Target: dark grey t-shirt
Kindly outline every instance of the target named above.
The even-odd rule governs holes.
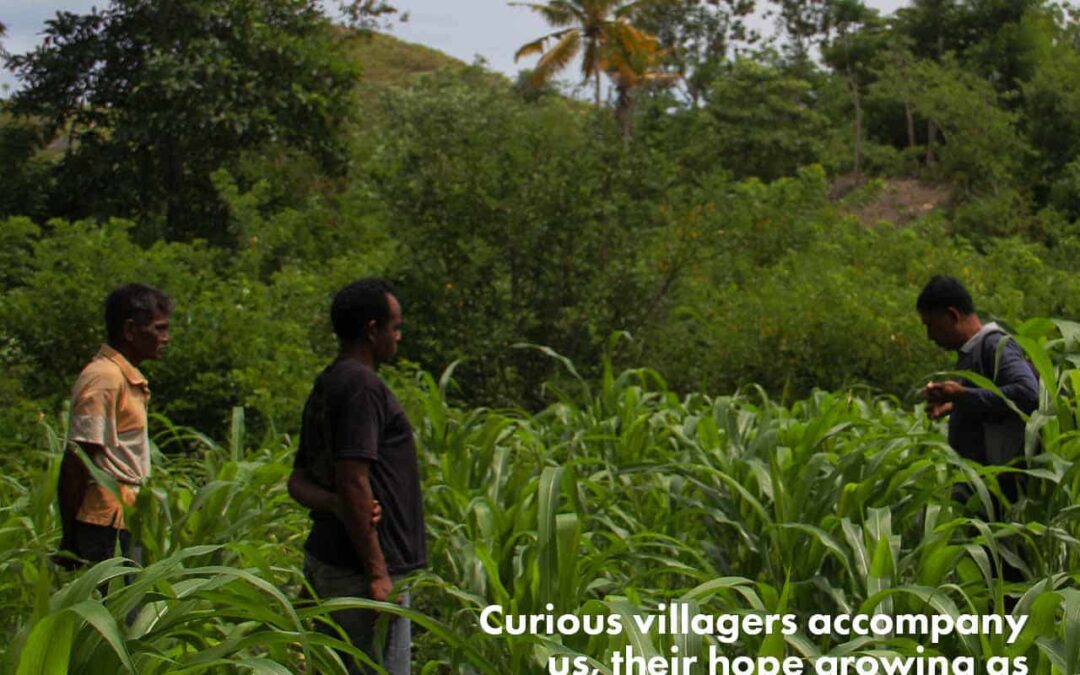
[[[365,459],[371,462],[370,477],[374,498],[380,502],[383,517],[377,527],[378,539],[390,574],[401,574],[426,566],[426,548],[419,468],[412,429],[400,404],[389,389],[373,371],[355,359],[340,356],[317,377],[304,409],[300,442],[293,467],[307,470],[307,475],[324,489],[335,491],[336,461],[342,459]],[[343,523],[333,514],[312,511],[313,526],[304,548],[321,562],[342,567],[365,569]]]

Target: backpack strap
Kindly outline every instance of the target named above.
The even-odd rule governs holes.
[[[980,345],[980,374],[993,380],[997,373],[997,347],[1001,339],[1009,335],[1004,329],[997,328],[984,335]],[[994,335],[1000,335],[1000,338],[992,343],[989,338]]]
[[[980,349],[980,373],[994,381],[997,373],[997,348],[1001,340],[1012,336],[1001,327],[989,332],[984,336]],[[1025,353],[1021,350],[1021,356],[1023,361],[1027,366],[1037,381],[1040,379],[1038,371]],[[1000,335],[1001,337],[991,345],[989,338],[993,335]]]

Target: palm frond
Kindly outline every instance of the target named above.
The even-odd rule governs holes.
[[[607,26],[605,33],[608,42],[628,53],[655,53],[660,51],[659,39],[650,33],[640,29],[625,21],[614,21]]]
[[[556,36],[552,35],[547,35],[524,45],[518,49],[514,56],[515,62],[522,58],[536,54],[542,54],[544,50],[544,46],[547,41]]]
[[[605,42],[601,55],[602,68],[619,86],[627,89],[663,86],[678,80],[678,75],[663,72],[661,68],[664,57],[669,53],[661,48],[659,41],[656,37],[625,22],[615,22],[609,27],[608,38]]]
[[[530,79],[535,84],[541,84],[545,82],[556,72],[564,68],[578,54],[581,44],[580,34],[576,31],[568,31],[563,37],[542,56],[534,69]]]

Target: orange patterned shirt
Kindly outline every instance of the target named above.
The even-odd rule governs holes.
[[[150,447],[147,428],[148,381],[121,353],[104,344],[83,371],[73,386],[68,441],[99,446],[99,450],[90,453],[95,465],[116,479],[121,500],[129,506],[133,505],[139,486],[150,476]],[[111,491],[92,479],[76,518],[81,522],[124,529],[123,507]]]

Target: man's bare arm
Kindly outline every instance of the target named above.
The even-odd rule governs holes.
[[[288,480],[287,486],[290,497],[300,505],[310,510],[333,513],[341,519],[341,503],[337,496],[334,492],[327,490],[308,478],[306,470],[295,467]],[[381,519],[381,508],[377,500],[373,503],[372,518],[372,525],[377,524]]]
[[[310,510],[337,513],[338,509],[337,496],[332,492],[323,488],[308,478],[305,469],[295,468],[288,480],[287,486],[290,497],[302,506]]]
[[[341,505],[339,515],[343,521],[359,557],[369,576],[371,597],[379,601],[386,601],[392,588],[392,583],[372,520],[374,500],[370,482],[370,461],[358,459],[343,459],[336,462],[336,489]]]

